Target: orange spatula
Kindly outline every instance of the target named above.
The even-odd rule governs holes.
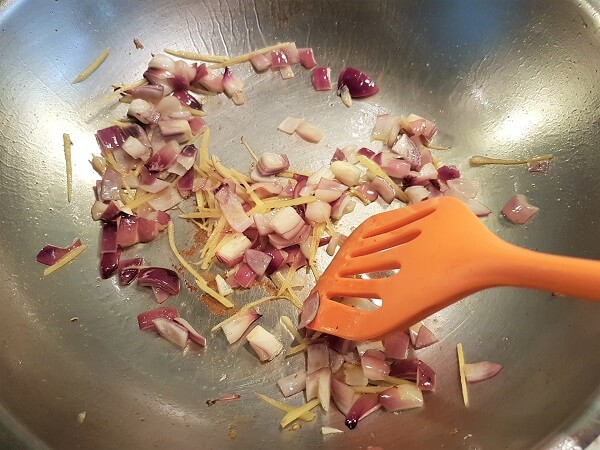
[[[352,340],[373,340],[400,328],[406,328],[432,314],[474,292],[497,286],[515,286],[538,289],[593,300],[600,300],[600,261],[595,261],[545,254],[508,244],[496,236],[458,199],[447,197],[440,197],[373,216],[360,225],[348,238],[318,281],[302,312],[301,322],[308,322],[308,328]],[[352,307],[335,300],[344,297],[356,297],[382,300],[378,310],[370,311]],[[386,271],[390,276],[381,278],[375,275]]]

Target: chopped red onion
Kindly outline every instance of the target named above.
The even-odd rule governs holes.
[[[409,336],[405,331],[401,330],[392,333],[384,338],[383,343],[385,349],[384,352],[386,358],[397,359],[403,359],[407,358],[409,343]]]
[[[365,98],[374,95],[379,91],[378,87],[369,75],[357,69],[351,67],[347,67],[341,71],[338,80],[338,84],[337,86],[338,90],[346,85],[352,98]]]
[[[297,64],[301,62],[299,54],[299,50],[297,48],[295,43],[293,42],[292,42],[282,48],[281,50],[286,56],[288,64],[291,65]]]
[[[286,55],[283,51],[279,50],[273,50],[275,51],[271,51],[271,69],[274,70],[278,70],[290,64]]]
[[[41,263],[47,265],[52,265],[62,258],[71,251],[77,247],[81,246],[81,242],[79,238],[76,238],[70,245],[66,247],[59,247],[52,245],[48,245],[44,246],[36,256],[36,260]]]
[[[304,371],[300,371],[293,374],[280,378],[277,382],[277,384],[282,393],[284,397],[288,397],[295,394],[303,391],[306,387],[306,374]]]
[[[331,160],[332,164],[335,161],[347,161],[347,158],[345,154],[341,149],[337,148],[334,153]]]
[[[476,363],[465,363],[464,366],[466,380],[470,383],[474,383],[486,380],[495,376],[502,370],[502,365],[495,363],[487,361]]]
[[[224,92],[223,79],[223,75],[217,72],[207,68],[206,64],[203,63],[198,66],[196,70],[196,75],[192,83],[193,86],[199,86],[211,92],[216,93],[220,93]]]
[[[142,217],[138,217],[138,233],[139,241],[143,243],[149,242],[153,240],[158,236],[159,230],[159,225],[156,221],[147,219]]]
[[[236,318],[226,323],[222,327],[223,331],[228,342],[231,344],[238,341],[248,329],[250,325],[260,318],[262,316],[256,310],[251,309],[236,317]]]
[[[345,185],[336,181],[324,177],[320,179],[320,180],[315,191],[315,196],[316,198],[325,202],[330,203],[338,199],[342,194],[344,192],[348,190],[348,187]]]
[[[298,126],[295,131],[297,135],[307,142],[314,143],[319,143],[323,136],[323,132],[320,128],[305,121],[302,121]]]
[[[406,130],[413,135],[422,136],[425,140],[427,142],[431,141],[435,135],[437,131],[437,129],[434,123],[426,119],[417,116],[413,116],[418,118],[414,120],[410,120],[412,115],[406,119],[410,121],[408,123],[410,129]]]
[[[416,349],[424,348],[439,341],[427,326],[423,325],[419,328],[417,336],[413,344]]]
[[[322,368],[331,366],[330,365],[328,347],[326,343],[319,342],[310,344],[307,348],[307,373],[311,373]]]
[[[335,350],[331,348],[328,349],[329,354],[330,368],[333,374],[339,371],[342,367],[345,360],[343,355],[339,353]]]
[[[244,235],[240,233],[236,233],[232,238],[229,238],[227,242],[217,251],[216,256],[218,260],[224,267],[229,268],[233,267],[237,264],[242,261],[244,253],[252,246],[252,242]]]
[[[148,287],[157,288],[169,294],[170,296],[178,294],[180,289],[180,281],[177,273],[169,269],[157,267],[148,267],[140,270],[137,280],[138,285]]]
[[[189,334],[187,329],[172,320],[160,317],[154,319],[153,323],[156,329],[161,336],[178,346],[184,348],[187,344]]]
[[[186,90],[179,91],[175,91],[172,95],[179,100],[181,104],[196,110],[202,110],[202,104],[193,96]]]
[[[345,355],[356,347],[356,343],[354,341],[348,340],[332,335],[328,335],[327,338],[329,347],[342,355]]]
[[[141,268],[144,264],[144,259],[140,257],[136,258],[125,260],[120,261],[118,265],[118,273],[119,285],[124,286],[131,284],[137,277]]]
[[[113,253],[117,251],[117,224],[114,222],[105,222],[102,226],[101,240],[100,251],[101,254],[108,253]]]
[[[137,216],[124,215],[119,217],[117,221],[117,228],[116,241],[118,246],[122,248],[128,247],[135,244],[139,242],[139,238],[137,230],[138,226]]]
[[[419,149],[409,137],[409,136],[403,133],[395,142],[391,148],[391,151],[397,154],[402,158],[410,160],[413,165],[420,165],[420,153]],[[419,158],[418,162],[411,158],[412,155],[418,156]]]
[[[266,247],[261,250],[272,257],[272,259],[270,263],[265,272],[266,275],[270,275],[274,273],[281,268],[281,267],[285,262],[288,255],[285,251],[269,246]]]
[[[300,217],[294,208],[288,206],[282,209],[277,211],[271,220],[269,225],[273,230],[279,234],[283,234],[292,230],[296,228],[299,224],[303,224],[302,217]]]
[[[383,380],[389,375],[390,369],[390,365],[386,361],[379,358],[375,356],[369,355],[368,356],[367,352],[361,356],[361,366],[363,370],[364,376],[370,380]]]
[[[187,119],[170,119],[168,120],[159,120],[158,124],[160,130],[162,134],[165,138],[169,138],[174,139],[179,143],[188,142],[192,137],[192,133],[190,125]]]
[[[502,209],[502,212],[506,219],[515,224],[525,224],[531,221],[534,217],[539,212],[539,208],[530,204],[527,198],[521,194],[516,194],[509,199]]]
[[[265,55],[261,54],[256,54],[250,57],[250,61],[252,65],[257,72],[262,72],[264,71],[271,66],[271,59],[267,58]]]
[[[236,282],[238,286],[243,288],[247,288],[251,287],[257,276],[257,274],[252,270],[248,264],[242,263],[238,268],[233,278]]]
[[[215,194],[215,195],[222,212],[231,228],[236,231],[241,233],[254,224],[253,220],[246,213],[238,196],[231,189],[228,184],[223,183]]]
[[[111,253],[105,253],[101,254],[100,263],[99,267],[100,273],[102,279],[107,279],[114,274],[114,273],[118,268],[121,252],[120,248],[116,251]]]
[[[110,166],[107,167],[105,172],[100,183],[100,189],[98,193],[99,200],[104,201],[116,200],[120,200],[120,190],[123,178],[122,175]]]
[[[195,116],[188,120],[188,124],[189,124],[192,135],[195,136],[200,135],[203,130],[207,127],[207,125],[205,121],[202,117]]]
[[[294,77],[294,73],[292,67],[288,65],[286,66],[284,66],[279,69],[281,78],[285,80],[285,79],[289,79]]]
[[[154,105],[144,100],[140,99],[134,99],[129,106],[127,114],[135,118],[141,122],[145,124],[158,123],[160,117],[160,113],[155,109]]]
[[[123,150],[133,158],[138,159],[142,159],[143,161],[147,161],[151,155],[152,151],[150,148],[145,145],[138,139],[130,135],[122,145]]]
[[[257,354],[261,362],[270,361],[278,355],[283,349],[283,344],[274,336],[259,325],[256,325],[253,329],[246,337],[252,348]]]
[[[261,251],[250,248],[244,252],[244,256],[243,258],[246,263],[256,275],[260,276],[264,275],[272,260],[272,256],[268,254]]]
[[[361,365],[358,365],[350,363],[343,364],[344,372],[344,379],[345,383],[351,386],[365,386],[368,384],[368,380]]]
[[[176,317],[172,319],[172,320],[187,329],[188,333],[188,339],[201,346],[204,347],[206,346],[206,338],[199,334],[192,326],[188,321],[180,317]]]
[[[332,203],[332,208],[331,217],[336,220],[339,220],[345,214],[352,211],[355,207],[355,203],[350,196],[344,193],[339,199]]]
[[[151,172],[160,172],[165,170],[175,163],[180,152],[180,149],[177,141],[171,140],[151,156],[145,164],[146,168]]]
[[[155,85],[149,84],[135,87],[131,89],[125,91],[125,94],[131,95],[135,99],[140,99],[156,104],[161,100],[164,95],[164,87],[161,85]]]
[[[155,326],[153,321],[158,318],[162,318],[168,320],[172,320],[179,316],[177,309],[172,307],[159,307],[154,309],[143,312],[137,315],[138,325],[140,330],[144,331],[149,330],[155,330]]]
[[[340,411],[345,416],[347,416],[352,406],[356,401],[358,397],[353,388],[349,386],[335,377],[331,377],[331,392],[332,398],[335,404]]]
[[[398,359],[392,362],[390,368],[390,376],[404,379],[413,381],[417,381],[417,373],[420,361],[415,358],[410,358],[408,359]]]
[[[409,175],[410,169],[410,162],[401,159],[388,157],[384,159],[380,165],[385,173],[390,177],[399,179],[404,178]]]
[[[316,67],[312,69],[312,76],[311,76],[313,88],[317,91],[323,91],[332,89],[331,78],[331,69],[328,67]]]
[[[179,180],[177,183],[177,189],[181,197],[185,199],[189,197],[193,191],[195,178],[195,169],[189,169]]]
[[[394,200],[396,194],[394,188],[385,180],[378,176],[373,179],[372,184],[374,188],[385,202],[389,204]]]
[[[379,402],[379,398],[377,394],[363,394],[356,400],[346,415],[345,425],[350,429],[356,428],[358,422],[373,412],[379,409],[382,406]]]
[[[358,184],[355,189],[355,191],[358,195],[364,201],[371,202],[376,201],[379,196],[378,192],[376,190],[371,182],[364,182]]]
[[[318,291],[314,291],[304,300],[300,316],[298,327],[300,329],[304,328],[313,321],[316,316],[318,309],[319,309],[320,299]]]
[[[460,178],[460,172],[458,168],[454,166],[449,165],[445,165],[438,168],[438,179],[442,180],[443,181],[454,180],[452,179]]]
[[[175,187],[169,187],[160,192],[159,196],[148,202],[151,207],[158,211],[166,211],[172,208],[181,202],[183,199]]]
[[[320,200],[316,200],[316,201],[307,205],[306,204],[305,217],[310,223],[325,223],[330,218],[331,214],[332,208],[330,204]]]
[[[361,174],[361,170],[356,166],[346,161],[335,161],[331,164],[330,168],[337,180],[350,187],[355,186],[359,183]]]
[[[245,103],[245,97],[243,91],[243,84],[242,80],[233,73],[229,67],[226,67],[224,72],[223,79],[223,85],[224,91],[227,96],[231,98],[235,105],[241,105]]]
[[[305,119],[300,118],[288,117],[283,120],[277,129],[287,134],[291,135],[295,132],[298,127]]]
[[[446,181],[447,186],[462,196],[467,197],[473,199],[478,195],[479,188],[476,182],[463,178],[455,178]]]
[[[418,388],[423,391],[434,391],[436,386],[436,374],[430,366],[420,360],[418,362],[416,379]]]
[[[394,150],[393,146],[401,129],[401,124],[400,117],[398,116],[387,114],[378,115],[372,132],[372,139],[382,141],[389,147],[391,147],[395,152],[400,154],[400,156],[405,156],[399,153],[399,148]]]
[[[289,161],[287,155],[265,152],[260,157],[257,163],[256,168],[262,176],[268,176],[277,174],[288,169],[289,167]]]
[[[423,396],[421,390],[416,386],[406,384],[408,385],[400,385],[391,387],[379,394],[379,401],[386,411],[398,411],[421,407],[423,406]]]
[[[318,382],[318,398],[321,405],[326,412],[329,411],[331,396],[331,369],[328,367],[320,370]]]
[[[412,204],[417,203],[428,198],[430,195],[430,191],[425,187],[418,185],[414,185],[416,186],[411,186],[407,187],[404,191]]]
[[[471,211],[479,217],[484,217],[488,216],[491,212],[489,208],[476,200],[466,197],[457,192],[452,189],[448,189],[443,192],[444,196],[451,196],[457,198],[467,205]]]
[[[308,239],[312,232],[312,228],[309,224],[304,224],[296,235],[288,239],[278,234],[269,234],[268,237],[270,244],[274,247],[278,249],[283,249],[295,245],[300,244]]]
[[[309,69],[313,69],[316,65],[316,61],[314,57],[314,53],[312,48],[299,48],[298,51],[300,62],[303,67]]]
[[[101,148],[103,152],[110,153],[114,149],[121,147],[125,141],[127,137],[123,129],[117,126],[112,126],[96,131],[96,137],[97,141]]]

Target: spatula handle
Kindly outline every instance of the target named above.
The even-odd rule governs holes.
[[[600,301],[600,261],[547,254],[515,246],[504,242],[499,247],[498,261],[495,270],[500,278],[496,281],[501,285],[516,286],[537,289],[584,299]]]

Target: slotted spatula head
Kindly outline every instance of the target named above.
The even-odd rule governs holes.
[[[313,307],[318,307],[316,317],[308,324],[308,328],[352,340],[369,340],[379,338],[401,327],[407,328],[424,318],[471,293],[494,285],[495,281],[486,274],[484,261],[491,247],[504,244],[459,200],[451,197],[438,197],[370,217],[354,231],[342,246],[318,281],[308,301],[313,301]],[[354,297],[381,300],[379,309],[367,311],[340,303],[339,298]],[[390,275],[381,277],[382,272]]]

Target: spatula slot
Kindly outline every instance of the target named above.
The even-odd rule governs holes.
[[[349,297],[334,297],[330,300],[336,301],[356,309],[364,311],[375,311],[379,309],[382,305],[382,300],[378,298],[371,298]]]
[[[408,212],[394,219],[392,219],[386,224],[376,227],[372,227],[364,234],[363,239],[371,238],[385,234],[391,231],[397,230],[408,225],[418,221],[432,214],[436,211],[436,207],[429,207],[414,211]],[[411,207],[403,207],[407,209]]]
[[[379,252],[390,251],[413,240],[421,234],[421,230],[397,230],[393,227],[386,235],[380,234],[369,238],[361,242],[361,246],[356,248],[350,253],[349,257],[357,257],[369,255]]]

